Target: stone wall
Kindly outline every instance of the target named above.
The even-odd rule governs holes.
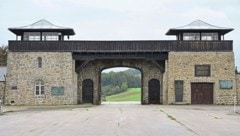
[[[6,81],[7,81],[6,90],[6,95],[5,102],[6,104],[23,105],[41,105],[70,104],[77,104],[77,75],[75,72],[75,63],[72,59],[72,54],[69,52],[8,52],[7,74]],[[44,83],[44,95],[38,97],[35,93],[35,82],[38,80],[42,80]],[[51,91],[52,91],[52,87],[64,87],[64,95],[53,95]],[[38,57],[42,57],[42,68],[38,68]]]
[[[238,90],[238,98],[240,98],[240,75],[235,76],[234,55],[232,52],[169,52],[169,57],[165,64],[165,72],[160,71],[151,61],[143,60],[97,60],[91,61],[77,74],[75,71],[75,62],[72,58],[72,54],[69,52],[8,52],[8,69],[6,79],[7,82],[6,87],[5,104],[24,105],[45,105],[68,104],[75,104],[82,103],[82,83],[84,79],[91,79],[94,83],[94,95],[93,104],[101,104],[101,73],[103,69],[115,67],[127,67],[139,69],[142,73],[142,104],[149,104],[148,95],[148,82],[152,79],[158,79],[160,82],[160,103],[167,104],[175,104],[175,95],[174,80],[184,80],[183,104],[191,104],[191,83],[214,83],[214,104],[233,104],[233,97],[237,95],[236,90],[236,85]],[[204,64],[211,65],[211,76],[207,77],[195,77],[195,65],[202,65]],[[45,94],[41,96],[37,96],[35,93],[35,84],[37,80],[41,80],[44,82]],[[219,84],[219,80],[231,80],[233,83],[233,89],[220,89]],[[52,87],[64,87],[64,95],[52,95]],[[38,68],[38,63],[37,61],[38,57],[42,57],[42,68]],[[236,77],[237,79],[238,85],[236,82]]]
[[[4,95],[5,81],[0,81],[0,100],[3,100]]]
[[[142,104],[148,104],[148,81],[152,79],[158,79],[160,82],[161,89],[160,90],[160,103],[164,103],[167,99],[163,97],[166,92],[163,91],[163,75],[161,71],[150,62],[149,61],[141,60],[97,60],[89,62],[86,67],[79,73],[78,80],[78,85],[79,103],[82,103],[82,83],[84,79],[89,79],[93,80],[94,84],[94,104],[100,104],[101,102],[101,80],[101,71],[107,68],[118,67],[127,67],[139,69],[142,73]]]
[[[238,104],[240,104],[240,73],[236,73],[236,77],[237,87],[236,86],[237,92]]]
[[[213,83],[214,85],[213,96],[214,104],[233,104],[233,98],[236,94],[236,88],[235,71],[234,56],[233,52],[170,52],[167,66],[168,68],[168,76],[167,74],[168,82],[168,104],[175,104],[175,99],[174,80],[184,80],[184,85],[183,104],[191,104],[191,82],[197,83],[195,82],[203,83],[201,82],[208,83]],[[211,76],[207,77],[195,77],[195,65],[202,65],[205,64],[211,64]],[[233,84],[233,89],[220,89],[219,84],[219,80],[232,80]]]

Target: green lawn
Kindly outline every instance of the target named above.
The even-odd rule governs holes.
[[[125,92],[119,94],[108,96],[106,97],[106,101],[111,101],[109,102],[118,101],[140,101],[141,99],[141,88],[127,88],[129,89]]]

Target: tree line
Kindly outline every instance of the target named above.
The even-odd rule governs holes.
[[[141,87],[141,73],[139,70],[133,69],[129,69],[124,71],[118,72],[101,73],[103,74],[101,76],[102,94],[106,96],[115,94],[120,93],[125,91],[129,88],[137,88]]]

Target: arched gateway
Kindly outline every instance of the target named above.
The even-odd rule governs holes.
[[[29,26],[9,28],[10,31],[16,34],[16,41],[9,41],[6,83],[6,90],[4,93],[4,100],[5,104],[19,105],[66,104],[79,104],[86,103],[101,104],[101,73],[103,69],[113,67],[128,67],[135,68],[141,71],[142,75],[142,104],[149,104],[153,103],[162,104],[233,104],[232,97],[237,95],[234,64],[234,58],[232,41],[224,41],[224,35],[234,29],[214,26],[199,20],[197,20],[188,25],[171,29],[165,34],[177,36],[175,40],[122,41],[76,41],[64,40],[75,34],[74,30],[70,28],[56,26],[45,20],[41,20]],[[41,86],[35,84],[41,81]]]
[[[93,91],[94,91],[93,99],[92,103],[95,104],[101,104],[101,83],[100,79],[102,70],[107,68],[114,67],[128,67],[135,68],[141,71],[142,75],[142,83],[141,92],[142,96],[141,101],[142,104],[157,103],[159,103],[158,104],[163,102],[163,100],[162,96],[160,96],[163,92],[161,88],[163,86],[153,89],[158,92],[154,94],[159,94],[159,95],[155,95],[157,101],[154,101],[150,102],[149,99],[149,94],[148,90],[149,86],[149,81],[153,78],[157,79],[159,81],[163,82],[163,77],[164,71],[161,71],[164,69],[165,61],[163,60],[158,60],[157,64],[155,64],[151,61],[143,59],[136,59],[138,58],[131,59],[131,57],[127,58],[115,57],[114,58],[114,54],[111,58],[100,59],[96,59],[87,61],[76,60],[77,64],[76,69],[80,71],[77,71],[78,75],[78,99],[80,104],[85,103],[82,95],[84,91],[82,86],[85,84],[81,84],[83,80],[90,79],[93,81],[94,87]],[[92,59],[95,56],[91,56]],[[125,57],[128,57],[126,56],[122,55]]]

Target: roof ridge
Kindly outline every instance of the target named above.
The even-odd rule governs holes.
[[[64,27],[56,25],[45,19],[42,19],[38,21],[29,25],[23,27],[33,26],[40,23],[45,22],[50,25],[61,28],[66,28],[68,27]]]
[[[204,26],[209,26],[217,28],[223,28],[223,29],[227,27],[224,27],[216,26],[206,22],[199,19],[196,20],[188,24],[183,26],[177,27],[175,29],[189,26],[198,26],[196,25],[191,25],[194,24],[201,23],[206,25]]]

